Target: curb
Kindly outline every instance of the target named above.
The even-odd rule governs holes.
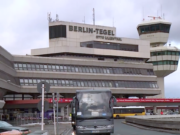
[[[128,125],[142,129],[146,130],[150,130],[155,131],[168,133],[179,134],[180,134],[180,131],[174,131],[161,129],[151,128],[149,128],[145,126],[141,126],[136,124],[128,123],[124,121],[121,123]]]

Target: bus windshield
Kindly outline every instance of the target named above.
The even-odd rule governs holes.
[[[93,118],[91,119],[95,118],[99,118],[112,117],[112,108],[109,107],[109,101],[111,97],[111,93],[109,92],[84,92],[80,92],[78,93],[77,94],[77,98],[79,102],[79,110],[77,112],[77,118]]]

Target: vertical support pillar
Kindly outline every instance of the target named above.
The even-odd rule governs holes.
[[[180,104],[178,107],[179,115],[180,113]]]
[[[156,114],[157,112],[157,107],[155,106],[153,106],[153,114]]]
[[[64,118],[64,107],[61,107],[61,114]]]

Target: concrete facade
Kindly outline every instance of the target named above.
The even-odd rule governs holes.
[[[135,39],[116,37],[116,28],[112,27],[101,26],[67,22],[58,21],[56,22],[50,22],[49,25],[50,34],[49,41],[49,48],[33,49],[31,51],[31,55],[12,55],[2,47],[0,47],[0,74],[2,74],[0,80],[0,88],[3,92],[2,93],[1,99],[7,100],[28,99],[33,99],[40,98],[40,95],[37,91],[36,86],[38,82],[43,80],[47,81],[51,84],[51,88],[50,92],[46,94],[46,98],[52,98],[52,92],[60,92],[61,95],[66,98],[72,98],[75,94],[76,90],[85,89],[111,89],[112,93],[117,97],[124,97],[135,96],[139,97],[152,96],[161,94],[161,86],[164,82],[160,81],[154,73],[152,63],[145,63],[150,57],[150,46],[149,41]],[[53,37],[53,34],[57,34],[56,27],[59,31],[64,28],[65,33],[64,37]],[[91,41],[91,48],[87,47]],[[62,33],[58,34],[61,36]]]

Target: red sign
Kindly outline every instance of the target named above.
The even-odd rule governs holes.
[[[121,103],[125,102],[129,102],[129,103],[133,102],[137,102],[141,103],[145,102],[143,103],[180,103],[180,99],[127,99],[117,98],[117,102]],[[19,100],[5,101],[7,105],[8,104],[36,104],[41,100],[39,99],[33,99],[29,100]],[[59,103],[70,103],[72,100],[72,98],[60,98],[59,101]],[[52,103],[52,99],[47,99],[46,100],[50,102],[48,103]]]
[[[167,103],[174,102],[180,102],[180,99],[121,99],[117,98],[117,102],[148,102],[146,103],[155,102],[159,102],[157,103],[164,102],[162,103],[167,102]]]
[[[117,102],[144,102],[148,103],[153,102],[160,102],[158,103],[163,102],[164,103],[165,102],[169,103],[174,102],[180,102],[180,99],[125,99],[117,98]],[[60,100],[59,98],[59,103],[68,103],[72,101],[72,98],[61,98]],[[49,102],[52,103],[52,99],[49,99]]]
[[[61,103],[70,103],[72,100],[72,98],[60,98],[58,102]],[[49,102],[52,103],[54,101],[51,99],[49,99]],[[56,102],[56,99],[55,100]]]

